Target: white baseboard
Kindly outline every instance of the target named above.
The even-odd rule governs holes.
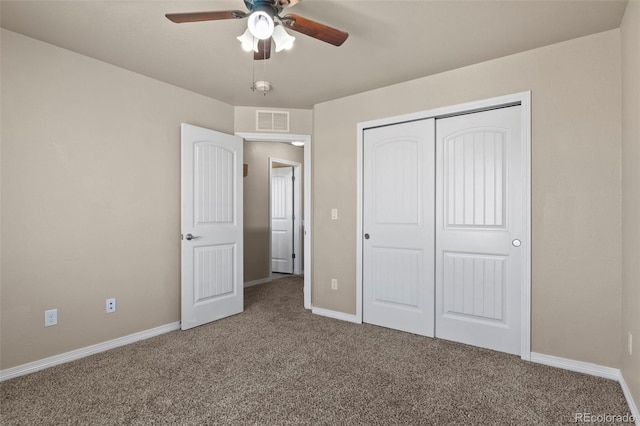
[[[98,353],[139,341],[172,331],[180,329],[180,321],[172,323],[107,341],[50,357],[11,368],[0,370],[0,382],[13,378],[24,375],[89,356]]]
[[[543,354],[531,352],[531,362],[542,364],[568,370],[582,373],[594,376],[601,377],[617,381],[620,377],[620,370],[615,368],[607,367],[589,363]]]
[[[640,414],[626,382],[619,369],[559,357],[531,352],[531,362],[537,363],[590,375],[609,379],[617,381],[620,385],[622,389],[631,414],[634,416],[636,426],[640,426]]]
[[[312,307],[312,313],[318,315],[332,318],[344,321],[361,324],[361,320],[358,320],[357,316],[340,312],[316,307]]]
[[[244,284],[244,288],[261,284],[267,283],[272,281],[272,279],[268,277],[266,278],[261,279],[245,282]]]
[[[640,426],[640,412],[637,406],[634,401],[630,391],[624,378],[621,373],[619,380],[621,386],[632,415],[634,416],[636,426]]]

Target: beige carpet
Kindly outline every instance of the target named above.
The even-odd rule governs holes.
[[[191,424],[278,424],[350,424],[435,424],[574,424],[574,413],[623,415],[629,412],[621,388],[616,382],[521,361],[518,357],[441,340],[426,338],[369,325],[357,325],[313,315],[302,308],[302,279],[293,276],[245,290],[245,313],[185,332],[177,331],[12,380],[0,384],[2,425],[91,424]]]

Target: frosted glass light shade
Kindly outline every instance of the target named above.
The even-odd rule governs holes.
[[[249,16],[248,21],[248,28],[252,35],[257,38],[261,40],[267,39],[271,37],[274,31],[274,22],[271,16],[264,11],[260,10],[259,11],[255,11]]]
[[[248,52],[252,51],[257,52],[258,50],[258,39],[254,38],[254,37],[250,32],[248,27],[242,35],[236,38],[241,42],[243,50]]]
[[[275,43],[275,51],[279,52],[282,50],[286,50],[290,49],[293,45],[295,38],[287,33],[282,26],[278,25],[279,26],[275,26],[273,33],[273,39]]]

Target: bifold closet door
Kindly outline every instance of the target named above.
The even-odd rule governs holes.
[[[434,336],[434,203],[435,175],[434,118],[364,130],[363,142],[363,317],[364,322],[427,336]]]
[[[522,168],[523,142],[521,134],[520,105],[436,120],[436,337],[520,355],[521,341],[522,242],[525,232],[522,208],[525,182]]]

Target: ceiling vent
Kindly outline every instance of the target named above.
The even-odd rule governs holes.
[[[288,132],[289,132],[289,111],[280,111],[258,110],[256,112],[256,130],[259,131]]]

